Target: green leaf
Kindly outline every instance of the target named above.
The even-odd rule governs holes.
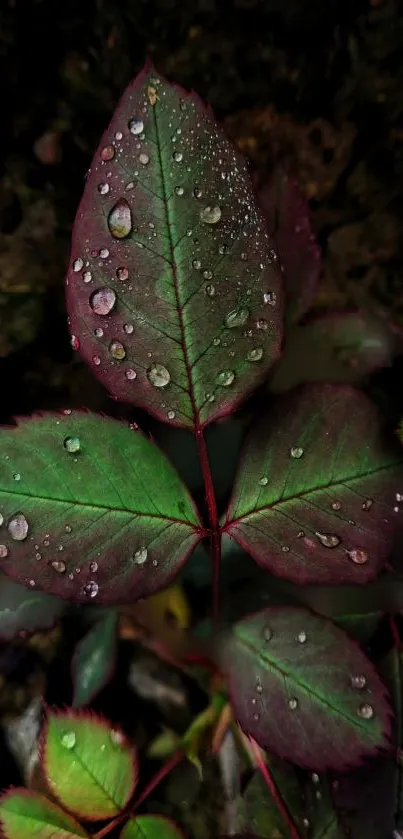
[[[0,798],[0,822],[3,836],[7,839],[75,839],[79,837],[87,839],[88,835],[81,825],[77,822],[73,818],[43,796],[32,793],[24,789],[12,789]]]
[[[137,761],[134,751],[120,730],[114,727],[102,718],[93,714],[69,711],[62,712],[49,712],[43,735],[42,761],[44,772],[51,791],[63,805],[82,818],[96,820],[111,817],[120,812],[128,803],[134,791],[137,781]]]
[[[0,638],[2,642],[13,639],[21,633],[30,634],[51,628],[66,609],[66,603],[59,598],[33,591],[14,582],[6,575],[0,574]]]
[[[175,824],[169,819],[162,816],[144,815],[128,821],[120,834],[120,839],[183,839],[183,834]]]
[[[101,615],[77,646],[73,658],[72,665],[74,689],[73,707],[78,707],[89,704],[94,697],[100,692],[110,679],[115,663],[117,644],[118,610],[110,609]]]
[[[294,839],[260,773],[257,770],[247,784],[242,796],[241,817],[242,831],[269,839],[277,835],[285,839]],[[302,838],[306,836],[306,826],[301,792],[294,768],[279,760],[270,757],[267,760],[271,774],[278,790]]]
[[[400,646],[395,646],[382,661],[380,665],[380,671],[391,693],[394,715],[395,775],[395,791],[396,801],[395,805],[396,821],[396,825],[399,829],[403,829],[403,652]]]
[[[280,400],[276,414],[260,418],[250,432],[244,448],[223,530],[231,536],[265,568],[275,574],[298,583],[366,582],[375,577],[387,560],[397,536],[403,529],[403,512],[398,502],[403,495],[403,450],[385,442],[379,428],[378,415],[373,405],[360,393],[347,386],[320,385],[307,387],[293,396]]]
[[[243,729],[268,751],[299,765],[319,771],[328,768],[341,770],[359,764],[365,756],[373,754],[386,745],[390,734],[390,710],[387,699],[387,692],[373,666],[355,642],[330,621],[300,608],[270,607],[235,624],[232,634],[224,643],[221,654],[222,667],[228,675],[231,699],[235,714]]]
[[[120,422],[102,416],[69,412],[59,415],[49,415],[21,421],[16,429],[0,431],[0,546],[1,568],[20,583],[81,602],[116,603],[129,602],[151,594],[167,585],[178,572],[200,537],[198,517],[192,499],[174,469],[157,447],[141,433]]]
[[[116,398],[141,406],[162,420],[184,427],[198,429],[227,414],[262,381],[281,350],[283,298],[281,272],[244,162],[218,126],[212,114],[196,96],[168,83],[148,65],[126,89],[96,152],[75,221],[67,289],[67,301],[74,346],[79,349],[87,363]]]

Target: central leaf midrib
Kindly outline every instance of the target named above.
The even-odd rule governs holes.
[[[184,361],[189,384],[188,391],[190,399],[195,427],[199,426],[198,417],[198,412],[194,396],[194,391],[192,377],[192,367],[189,360],[186,342],[186,332],[179,292],[178,274],[176,265],[174,244],[172,236],[171,218],[169,208],[168,191],[165,177],[160,138],[157,115],[157,104],[153,109],[154,124],[156,137],[156,143],[160,173],[164,208],[167,230],[170,254],[170,261],[172,272],[173,285],[175,296],[180,330],[182,337],[181,345],[183,353]]]

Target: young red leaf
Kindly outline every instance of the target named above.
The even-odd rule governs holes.
[[[124,827],[120,835],[120,839],[185,839],[182,831],[176,826],[174,822],[164,816],[143,815],[128,821]]]
[[[310,307],[315,297],[321,269],[321,255],[311,228],[308,204],[297,182],[286,174],[281,167],[277,167],[268,185],[262,189],[259,195],[260,203],[265,214],[269,233],[274,239],[284,271],[286,298],[286,318],[288,323],[297,322]]]
[[[43,796],[32,793],[24,789],[17,788],[9,790],[0,800],[0,824],[4,839],[53,839],[76,839],[80,837],[87,839],[88,834],[78,822],[57,806]]]
[[[74,345],[114,397],[143,407],[161,419],[183,427],[199,428],[231,411],[263,378],[279,353],[282,329],[282,303],[281,276],[245,164],[217,125],[212,114],[196,96],[168,83],[148,65],[127,88],[96,152],[74,226],[67,292],[67,302]]]
[[[148,596],[166,585],[176,574],[199,539],[198,518],[192,499],[175,471],[160,450],[141,433],[133,431],[123,423],[101,416],[70,412],[64,415],[49,415],[21,421],[16,429],[0,431],[0,563],[3,570],[20,583],[81,602],[121,603]]]
[[[375,577],[386,561],[397,533],[402,531],[403,515],[398,503],[403,496],[403,453],[401,449],[386,444],[379,429],[377,411],[364,395],[348,386],[313,385],[279,402],[277,414],[262,417],[251,430],[245,445],[223,530],[231,536],[263,566],[276,575],[301,583],[365,582]]]
[[[115,728],[101,717],[88,713],[69,711],[60,712],[49,712],[43,733],[41,755],[44,773],[52,793],[69,810],[80,817],[90,820],[95,820],[112,817],[124,809],[133,794],[137,781],[137,761],[134,751],[120,729]]]
[[[270,607],[235,624],[232,635],[224,642],[221,655],[223,669],[228,675],[232,705],[242,728],[267,750],[294,763],[319,771],[330,768],[340,770],[359,764],[364,757],[387,745],[390,729],[390,710],[387,699],[387,692],[374,668],[356,643],[330,621],[303,609]]]
[[[78,707],[89,704],[108,682],[114,669],[117,649],[118,610],[114,609],[109,609],[100,616],[77,646],[73,657],[72,666],[73,682],[74,686],[73,707]]]
[[[28,634],[51,628],[66,609],[66,603],[59,598],[33,591],[15,583],[6,575],[0,574],[0,641],[4,642],[13,639],[21,633]]]

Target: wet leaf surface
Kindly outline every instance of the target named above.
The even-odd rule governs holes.
[[[42,796],[31,793],[24,789],[15,789],[5,794],[0,800],[0,821],[5,839],[30,839],[34,836],[40,839],[76,839],[76,837],[87,839],[88,835],[82,826],[71,816]]]
[[[73,682],[74,686],[73,707],[78,707],[89,704],[94,697],[98,694],[107,683],[112,674],[115,665],[117,648],[118,613],[116,609],[109,609],[93,625],[76,647],[72,663]]]
[[[161,816],[143,815],[128,821],[120,834],[120,839],[183,839],[183,832],[169,819]]]

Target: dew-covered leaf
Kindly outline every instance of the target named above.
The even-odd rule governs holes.
[[[114,669],[117,649],[117,637],[118,613],[116,609],[109,609],[102,614],[85,635],[77,646],[73,656],[72,669],[74,690],[72,707],[78,707],[89,704],[108,682]]]
[[[91,713],[68,711],[49,713],[42,737],[42,759],[43,767],[51,792],[61,803],[78,816],[91,820],[103,819],[114,816],[126,806],[134,791],[137,780],[137,761],[134,751],[120,729],[114,727],[102,718]]]
[[[127,88],[96,152],[74,226],[67,292],[73,344],[115,398],[139,405],[161,419],[183,427],[199,428],[231,411],[243,397],[262,381],[279,353],[282,329],[282,280],[262,214],[255,199],[245,164],[218,126],[212,114],[196,96],[168,83],[148,65]]]
[[[30,634],[51,628],[66,609],[66,603],[57,597],[37,592],[13,582],[10,578],[0,573],[0,642],[11,640],[21,633]]]
[[[186,488],[161,451],[142,434],[115,420],[91,414],[70,413],[62,415],[49,415],[21,421],[15,429],[0,431],[0,563],[2,570],[22,584],[80,602],[112,604],[128,602],[150,595],[166,585],[176,575],[199,538],[197,512]]]
[[[248,782],[242,795],[241,812],[242,829],[265,839],[270,839],[277,835],[285,839],[294,839],[286,822],[279,810],[261,775],[257,770]],[[303,805],[301,791],[294,768],[276,758],[271,757],[267,760],[273,780],[282,799],[296,826],[300,831],[301,839],[306,836],[307,825]]]
[[[134,819],[130,819],[126,824],[120,834],[120,839],[185,839],[182,831],[176,826],[174,822],[164,816],[154,815],[141,815]]]
[[[403,530],[403,449],[384,439],[379,427],[377,411],[364,395],[348,386],[313,385],[278,401],[277,412],[260,418],[250,432],[245,444],[223,529],[254,557],[257,562],[276,575],[301,583],[363,583],[375,577],[386,562],[398,534]]]
[[[0,799],[0,825],[4,839],[46,839],[74,839],[78,838],[87,839],[88,835],[82,826],[71,816],[43,796],[32,793],[24,789],[17,788],[9,791]]]
[[[284,272],[286,299],[286,319],[289,324],[297,321],[310,307],[315,297],[321,269],[321,254],[311,227],[308,204],[297,182],[287,174],[281,167],[277,167],[269,183],[259,192],[259,200],[266,217],[269,234],[273,237]]]
[[[392,326],[387,320],[374,312],[358,311],[359,312],[330,313],[314,319],[302,326],[295,326],[287,335],[284,354],[276,365],[270,378],[269,387],[272,392],[279,393],[289,390],[299,384],[318,381],[354,383],[382,367],[390,366],[398,348],[397,338]]]
[[[341,769],[359,764],[364,757],[387,745],[390,728],[390,713],[386,690],[373,666],[356,643],[330,621],[302,609],[270,607],[235,624],[232,634],[224,643],[221,653],[222,666],[228,675],[231,699],[235,714],[245,732],[253,736],[262,747],[279,756],[317,771],[328,768]]]

